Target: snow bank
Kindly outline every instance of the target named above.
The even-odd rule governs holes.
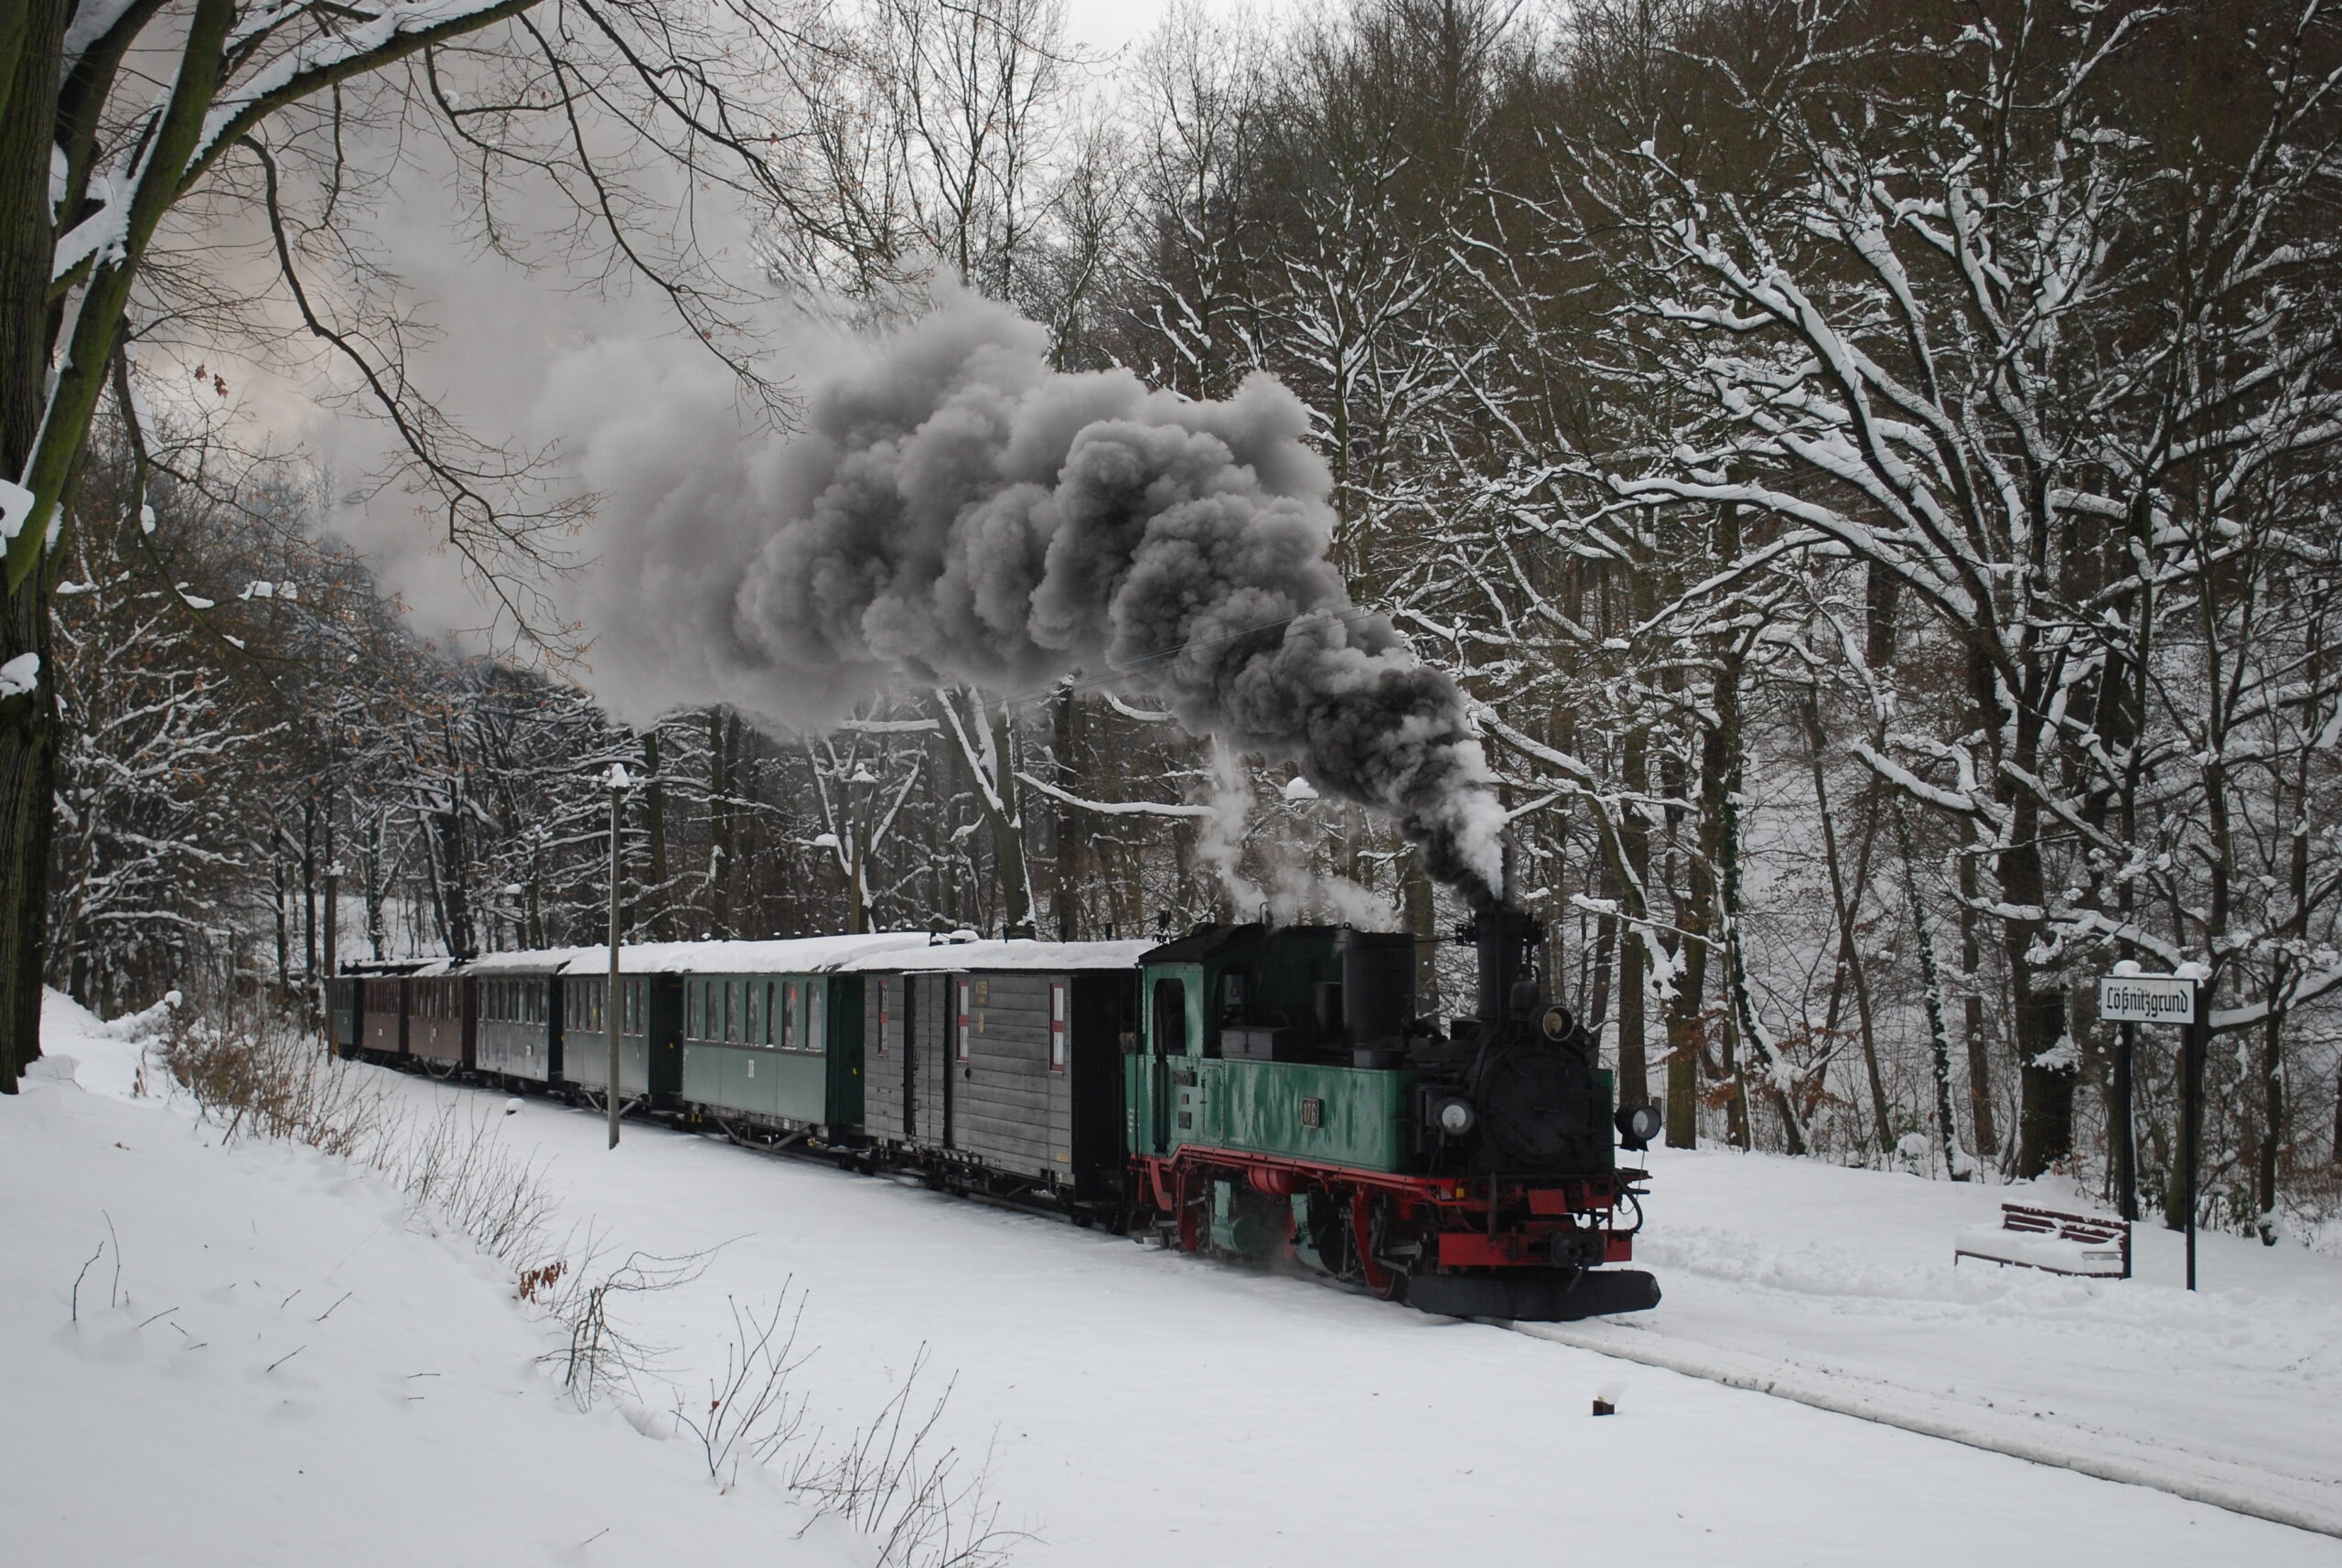
[[[434,1234],[384,1183],[302,1148],[246,1143],[222,1150],[207,1128],[139,1088],[139,1046],[59,998],[51,998],[43,1037],[49,1055],[15,1099],[0,1101],[0,1514],[11,1563],[201,1565],[671,1563],[683,1540],[693,1553],[798,1568],[861,1568],[865,1549],[764,1483],[719,1497],[691,1444],[648,1441],[615,1412],[576,1413],[535,1363],[547,1340],[513,1304],[511,1280],[458,1241]]]

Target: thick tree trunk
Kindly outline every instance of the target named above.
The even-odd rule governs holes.
[[[40,1055],[39,1026],[46,955],[48,877],[56,764],[58,722],[48,660],[48,573],[38,572],[9,599],[0,627],[0,664],[31,652],[42,660],[36,689],[0,700],[0,1093],[14,1093],[22,1069]]]
[[[2004,944],[2013,983],[2021,1090],[2015,1175],[2021,1178],[2038,1177],[2071,1150],[2073,1101],[2079,1075],[2072,1051],[2058,1048],[2067,1038],[2065,986],[2033,962],[2030,952],[2045,933],[2045,921],[2036,918],[2012,918],[2004,922]],[[2009,802],[2014,813],[2009,843],[1998,855],[2003,893],[2008,903],[2021,908],[2042,909],[2047,892],[2038,847],[2039,812],[2029,797],[2021,795]]]
[[[54,241],[48,189],[59,74],[56,64],[70,5],[63,0],[5,0],[0,5],[0,479],[21,479],[38,436],[47,389],[48,312],[47,295]],[[0,700],[0,1093],[14,1093],[21,1069],[40,1054],[38,1032],[45,964],[50,822],[57,756],[57,723],[48,644],[48,573],[35,572],[0,607],[0,664],[33,653],[42,660],[35,689]],[[45,522],[28,518],[24,527],[38,531]]]

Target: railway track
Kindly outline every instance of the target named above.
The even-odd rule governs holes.
[[[1957,1419],[1926,1415],[1800,1382],[1776,1370],[1737,1370],[1695,1356],[1660,1348],[1619,1345],[1597,1330],[1581,1325],[1510,1323],[1477,1318],[1487,1325],[1607,1357],[1795,1402],[1834,1413],[2118,1484],[2140,1486],[2229,1512],[2342,1540],[2342,1513],[2255,1496],[2218,1482],[2171,1475],[2146,1465],[1991,1431]]]

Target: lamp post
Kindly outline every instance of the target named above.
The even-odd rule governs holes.
[[[608,1148],[616,1149],[619,1141],[621,1100],[620,1007],[621,870],[623,800],[633,781],[622,763],[614,763],[602,778],[610,798],[610,843],[607,982],[605,1000],[607,1053],[607,1102]]]
[[[2114,1073],[2113,1149],[2120,1216],[2127,1222],[2138,1221],[2134,1097],[2135,1020],[2124,1019],[2118,1022],[2118,1047]],[[2126,958],[2115,963],[2111,975],[2117,979],[2132,979],[2143,972],[2139,964]]]
[[[335,1036],[334,1026],[338,963],[338,884],[345,869],[337,858],[325,868],[323,955],[325,980],[325,1011],[327,1043],[329,1055],[338,1053],[339,1043]]]

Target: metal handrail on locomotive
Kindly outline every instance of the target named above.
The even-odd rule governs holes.
[[[990,940],[918,933],[630,945],[621,950],[622,1100],[628,1114],[1052,1212],[1197,1253],[1297,1267],[1438,1315],[1551,1321],[1649,1309],[1659,1285],[1629,1262],[1647,1174],[1617,1157],[1647,1147],[1660,1128],[1653,1107],[1617,1108],[1592,1033],[1541,992],[1534,919],[1496,906],[1456,935],[1477,950],[1477,1013],[1447,1025],[1415,1014],[1416,937],[1337,926],[1205,925],[1170,942]],[[415,972],[337,976],[330,1015],[338,1050],[391,1064],[599,1105],[607,1090],[607,1052],[562,1047],[607,1030],[607,950],[586,948],[435,962]]]

